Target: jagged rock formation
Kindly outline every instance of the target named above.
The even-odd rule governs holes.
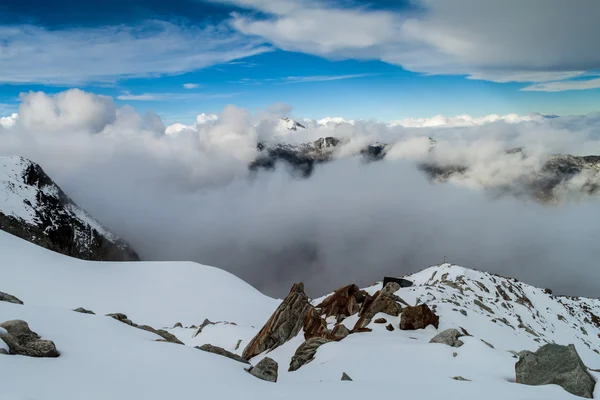
[[[9,302],[9,303],[18,304],[22,305],[23,303],[21,300],[14,296],[7,293],[1,292],[0,293],[0,301]]]
[[[342,374],[341,381],[352,381],[352,380],[349,375],[347,375],[344,371]]]
[[[295,371],[304,365],[312,361],[316,354],[318,348],[324,344],[331,342],[328,338],[316,337],[307,340],[299,346],[291,360],[288,372],[289,371]]]
[[[245,364],[249,364],[249,361],[234,353],[228,351],[220,347],[209,344],[204,344],[204,345],[194,347],[203,351],[208,352],[222,356]]]
[[[262,380],[273,382],[277,382],[278,376],[278,366],[277,362],[267,356],[256,365],[248,369],[247,371],[254,376]]]
[[[438,343],[445,344],[452,347],[460,347],[464,344],[459,338],[463,336],[457,329],[451,328],[439,333],[430,340],[430,343]]]
[[[0,324],[0,340],[4,341],[9,348],[8,354],[33,357],[52,358],[59,357],[60,353],[58,352],[54,343],[49,340],[42,340],[38,334],[30,330],[29,325],[24,320],[11,320]],[[0,353],[4,350],[1,348]]]
[[[312,306],[310,305],[308,297],[305,293],[303,283],[298,283],[293,285],[288,295],[276,310],[256,336],[252,339],[243,352],[242,357],[248,360],[257,355],[265,351],[275,349],[297,335],[303,327],[306,315]]]
[[[147,325],[139,325],[131,321],[125,314],[119,313],[113,313],[105,315],[116,320],[136,328],[151,332],[157,335],[162,337],[162,339],[157,339],[157,341],[161,341],[183,345],[184,343],[179,340],[176,336],[162,329],[156,329],[151,327]]]
[[[393,316],[398,316],[402,312],[402,308],[398,302],[399,298],[393,294],[400,289],[400,285],[395,282],[390,282],[381,290],[375,293],[373,297],[367,297],[363,304],[359,314],[360,318],[356,323],[352,331],[357,331],[366,327],[371,322],[373,317],[378,313],[384,313]]]
[[[532,385],[542,385],[555,384],[560,386],[567,391],[575,395],[587,398],[593,398],[593,394],[595,386],[595,382],[588,372],[586,367],[577,352],[574,345],[563,346],[555,344],[546,344],[539,349],[534,353],[527,351],[519,353],[519,361],[515,364],[516,378],[517,383]]]
[[[404,308],[401,315],[400,328],[402,330],[412,330],[423,329],[432,324],[437,329],[439,325],[439,318],[425,303],[417,306]]]
[[[26,240],[51,250],[70,256],[87,260],[110,261],[139,261],[139,256],[126,242],[111,233],[85,211],[76,205],[52,180],[39,165],[20,157],[0,157],[0,229]]]
[[[91,314],[95,315],[94,311],[88,310],[82,307],[78,307],[78,308],[73,310],[73,311],[86,314]]]
[[[345,317],[348,317],[357,313],[360,308],[359,304],[363,302],[366,296],[366,293],[362,291],[354,284],[337,289],[335,292],[315,307],[319,308],[326,317],[337,316],[338,322]]]

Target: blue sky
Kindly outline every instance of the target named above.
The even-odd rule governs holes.
[[[258,112],[277,102],[291,105],[293,117],[318,118],[338,115],[350,119],[392,120],[408,117],[468,114],[475,116],[515,113],[581,114],[600,110],[600,57],[594,49],[594,37],[600,37],[597,19],[600,15],[598,2],[583,0],[576,10],[562,0],[532,1],[516,8],[499,1],[445,0],[377,1],[255,0],[87,1],[2,1],[0,9],[0,73],[0,115],[17,111],[19,93],[31,91],[58,92],[74,87],[113,97],[119,106],[128,104],[141,111],[154,110],[168,123],[190,123],[199,112],[218,112],[229,103]],[[558,20],[565,29],[554,29]]]

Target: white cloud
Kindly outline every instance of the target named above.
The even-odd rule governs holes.
[[[461,115],[454,117],[446,117],[442,115],[438,115],[430,118],[408,118],[391,122],[389,126],[400,126],[412,128],[445,127],[459,127],[478,126],[501,121],[508,123],[517,123],[531,121],[542,121],[545,117],[540,114],[533,114],[525,116],[520,116],[516,114],[510,114],[503,116],[494,114],[481,117],[473,117],[469,115]]]
[[[267,17],[243,13],[233,14],[231,25],[243,34],[261,37],[283,50],[299,51],[337,59],[343,58],[378,59],[401,66],[409,70],[429,74],[455,74],[499,82],[540,82],[571,78],[600,67],[600,54],[589,50],[594,47],[594,38],[600,36],[600,27],[597,23],[600,10],[595,0],[581,0],[576,7],[562,0],[547,0],[542,8],[536,2],[526,2],[518,5],[501,1],[461,0],[414,0],[414,7],[399,11],[381,11],[364,7],[337,7],[330,3],[302,0],[284,0],[271,2],[260,0],[223,0],[223,2],[266,13]]]
[[[285,83],[300,83],[321,82],[341,80],[361,78],[364,77],[373,76],[373,74],[349,74],[345,75],[338,75],[304,76],[293,76],[287,77],[282,80]]]
[[[200,87],[200,85],[199,84],[191,83],[186,83],[182,86],[186,89],[195,89]]]
[[[594,78],[596,79],[580,80],[572,80],[553,82],[548,82],[536,84],[525,87],[520,90],[524,91],[533,91],[554,92],[558,92],[574,90],[583,90],[596,89],[600,88],[600,78]]]
[[[16,122],[18,118],[18,113],[12,113],[12,114],[6,117],[0,117],[0,128],[10,128],[15,125]]]
[[[192,26],[182,26],[171,23],[153,20],[134,27],[118,25],[95,28],[46,29],[30,25],[0,26],[0,37],[4,38],[0,46],[0,82],[15,83],[74,84],[84,82],[113,82],[121,78],[181,73],[261,53],[270,50],[259,41],[231,31],[228,27],[220,25],[203,28]]]
[[[133,94],[125,90],[121,95],[117,96],[117,100],[130,101],[174,101],[178,100],[182,101],[186,101],[202,99],[228,98],[238,96],[241,92],[223,93],[151,93]]]

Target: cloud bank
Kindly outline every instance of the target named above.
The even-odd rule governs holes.
[[[269,294],[283,296],[293,281],[304,281],[310,293],[315,296],[352,282],[366,285],[387,275],[402,275],[442,261],[445,255],[449,261],[518,278],[559,293],[598,296],[597,241],[600,229],[594,219],[599,205],[595,198],[573,199],[557,207],[543,206],[510,196],[491,197],[484,185],[509,183],[553,153],[600,154],[600,114],[555,118],[537,118],[512,124],[500,119],[486,124],[413,128],[366,121],[330,124],[306,123],[307,130],[280,132],[277,118],[289,114],[291,109],[281,104],[257,114],[229,105],[218,116],[200,115],[196,124],[168,134],[160,118],[152,113],[141,115],[128,106],[118,108],[110,98],[75,90],[51,96],[41,93],[23,94],[15,124],[0,127],[0,155],[21,155],[38,162],[77,203],[134,246],[145,260],[191,260],[227,269]],[[274,171],[248,172],[248,163],[256,157],[258,140],[300,142],[332,135],[348,140],[333,162],[318,167],[311,179],[298,179],[282,164]],[[444,185],[431,185],[414,164],[432,157],[439,163],[463,163],[472,167],[468,176]],[[385,160],[367,164],[350,154],[372,140],[393,144]],[[504,154],[505,149],[524,146],[531,156],[524,160],[517,154]],[[430,151],[429,136],[438,141],[434,151]]]

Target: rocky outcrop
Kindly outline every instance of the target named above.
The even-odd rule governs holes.
[[[161,341],[183,345],[184,343],[179,340],[176,336],[162,329],[156,329],[150,326],[146,325],[139,325],[131,321],[125,314],[119,313],[114,313],[105,315],[133,327],[154,333],[155,334],[162,337],[162,339],[157,339],[157,341]]]
[[[73,310],[73,311],[86,314],[96,314],[93,311],[89,310],[86,309],[82,307],[79,307]]]
[[[288,372],[289,371],[295,371],[304,365],[312,361],[314,358],[318,348],[324,344],[331,342],[331,340],[326,338],[312,338],[306,341],[299,346],[291,360]]]
[[[350,335],[350,332],[347,327],[342,324],[337,324],[331,332],[330,336],[333,340],[338,341],[339,341]]]
[[[322,318],[319,312],[313,307],[311,306],[306,314],[303,326],[305,340],[315,337],[323,337],[327,336],[331,333],[328,329],[326,320]]]
[[[398,316],[402,311],[402,307],[397,303],[398,297],[393,294],[400,289],[400,285],[395,282],[389,282],[384,288],[377,292],[375,294],[372,298],[367,298],[364,302],[359,314],[360,317],[353,329],[353,332],[366,327],[377,313],[384,313],[393,316]]]
[[[277,382],[278,376],[278,364],[272,358],[266,357],[253,367],[247,369],[248,372],[259,379],[271,382]]]
[[[50,250],[73,257],[86,260],[109,261],[140,261],[139,256],[126,242],[110,232],[84,210],[73,202],[62,190],[43,170],[39,165],[21,157],[0,157],[0,173],[6,180],[0,180],[0,192],[9,200],[0,204],[0,229]],[[6,209],[3,204],[13,204]]]
[[[209,321],[211,320],[205,319],[202,324],[198,327],[196,332],[194,333],[193,337],[195,337],[199,335],[203,330],[206,326],[211,325],[216,325],[216,323]]]
[[[430,340],[430,343],[438,343],[445,344],[452,347],[460,347],[464,344],[459,338],[463,336],[457,329],[451,328],[439,333]]]
[[[560,386],[568,392],[575,395],[587,398],[593,398],[595,382],[588,372],[586,367],[577,352],[573,344],[566,346],[554,344],[546,344],[533,353],[529,351],[524,351],[519,353],[519,361],[515,364],[516,382],[528,385],[542,385],[555,384]]]
[[[220,347],[209,344],[204,344],[204,345],[194,347],[203,351],[223,356],[242,363],[249,364],[247,360],[236,354],[228,351]]]
[[[344,371],[341,378],[341,381],[352,381],[352,380]]]
[[[9,303],[18,304],[22,305],[23,303],[21,300],[14,296],[3,292],[0,292],[0,301],[9,302]]]
[[[0,339],[4,341],[9,348],[9,354],[33,357],[48,357],[50,358],[59,357],[60,353],[58,352],[54,343],[49,340],[42,340],[38,334],[30,330],[29,325],[24,320],[11,320],[0,324]]]
[[[359,289],[357,285],[353,284],[338,289],[319,304],[317,306],[326,317],[334,316],[338,318],[338,322],[345,317],[351,316],[357,313],[360,309],[360,304],[365,300],[365,293]]]
[[[401,315],[400,330],[412,330],[423,329],[429,325],[433,325],[437,329],[439,325],[439,318],[425,303],[417,306],[404,308],[404,309]]]
[[[309,304],[309,300],[304,291],[304,287],[303,283],[298,283],[293,285],[288,295],[276,310],[256,336],[252,339],[245,349],[242,356],[247,360],[265,351],[275,349],[297,335],[304,324],[306,316],[312,306]]]

